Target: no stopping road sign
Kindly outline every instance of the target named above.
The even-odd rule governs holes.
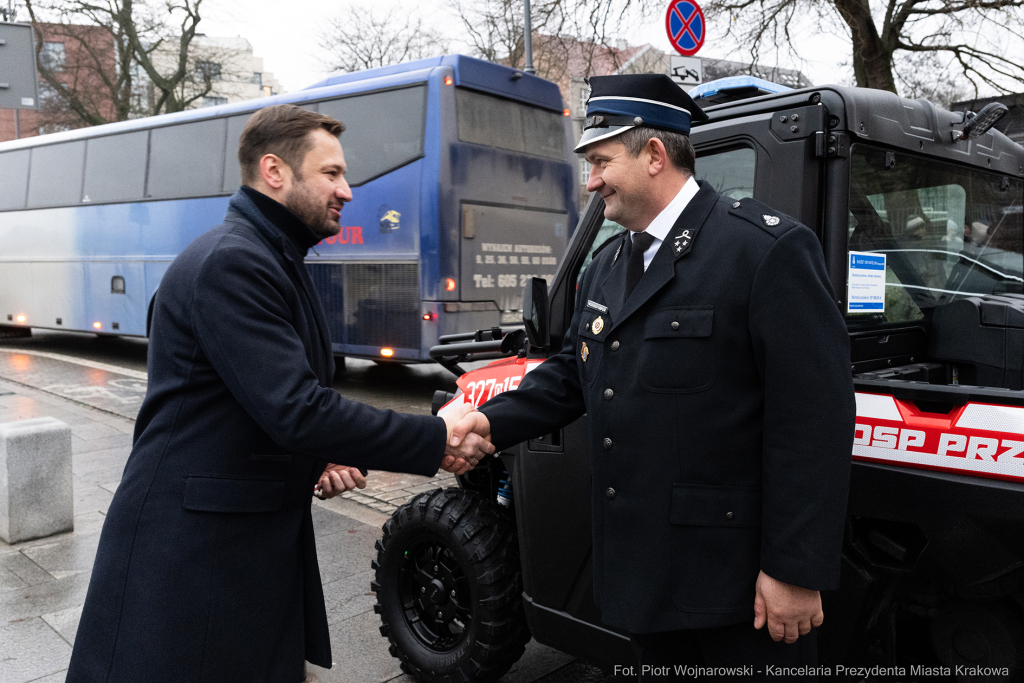
[[[703,45],[706,33],[706,22],[703,12],[695,0],[671,0],[666,16],[666,30],[670,41],[673,46],[681,55],[688,56],[695,55]]]

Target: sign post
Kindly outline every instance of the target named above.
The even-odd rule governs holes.
[[[29,24],[0,23],[0,109],[15,109],[15,137],[20,137],[19,122],[19,109],[38,109],[38,77],[36,69],[34,34],[33,28]]]
[[[685,92],[703,83],[702,60],[694,56],[703,45],[706,34],[706,21],[703,12],[695,0],[670,0],[666,16],[666,31],[673,48],[680,54],[670,56],[670,76]]]

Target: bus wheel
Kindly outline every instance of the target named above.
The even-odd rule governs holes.
[[[30,337],[32,336],[31,328],[5,325],[0,325],[0,338],[7,338]]]
[[[498,679],[521,657],[530,635],[523,612],[521,574],[514,522],[502,508],[472,491],[450,488],[424,492],[400,507],[384,525],[382,539],[377,543],[376,578],[371,587],[378,596],[374,610],[382,620],[381,634],[390,640],[389,654],[401,660],[401,669],[418,680],[433,683],[489,682]]]

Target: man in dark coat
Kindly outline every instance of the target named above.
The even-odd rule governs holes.
[[[766,666],[815,663],[815,631],[823,618],[818,590],[837,588],[855,414],[848,335],[829,283],[819,243],[812,231],[753,199],[730,200],[693,178],[695,158],[687,136],[691,119],[707,118],[695,103],[665,75],[592,77],[586,129],[578,147],[593,167],[587,189],[604,197],[606,216],[629,230],[598,253],[582,277],[575,312],[562,349],[525,378],[518,390],[501,394],[456,426],[453,444],[466,434],[490,435],[499,449],[547,433],[588,413],[591,427],[594,591],[603,622],[629,633],[642,664],[753,664],[752,675]]]
[[[302,261],[309,247],[338,231],[342,205],[351,199],[337,120],[285,104],[262,110],[252,117],[241,137],[239,152],[245,186],[232,197],[225,222],[199,237],[176,258],[163,279],[154,310],[149,351],[149,388],[136,423],[134,446],[107,515],[67,677],[68,683],[241,682],[296,683],[304,679],[304,659],[327,668],[333,663],[313,533],[310,504],[316,483],[327,497],[358,483],[359,474],[327,463],[429,475],[441,465],[462,472],[476,457],[459,460],[445,453],[449,428],[441,417],[401,415],[346,400],[331,388],[334,360],[324,312]]]

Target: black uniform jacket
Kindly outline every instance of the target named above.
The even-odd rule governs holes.
[[[433,476],[443,456],[446,431],[440,417],[402,415],[348,401],[331,388],[334,361],[323,309],[303,264],[304,253],[317,238],[283,206],[246,187],[232,198],[225,222],[196,239],[169,267],[156,298],[149,349],[149,387],[136,424],[134,446],[106,518],[67,679],[69,683],[186,681],[218,683],[228,681],[296,683],[304,679],[303,660],[331,667],[330,641],[311,521],[312,490],[326,462]]]
[[[753,619],[754,585],[759,570],[781,581],[813,589],[835,588],[838,582],[855,413],[847,330],[831,291],[819,244],[812,231],[751,198],[733,202],[701,183],[628,300],[624,300],[628,244],[615,241],[599,253],[584,274],[573,320],[561,351],[527,375],[517,391],[503,393],[483,406],[499,449],[547,433],[587,412],[591,428],[594,592],[604,623],[634,633],[721,626]]]

